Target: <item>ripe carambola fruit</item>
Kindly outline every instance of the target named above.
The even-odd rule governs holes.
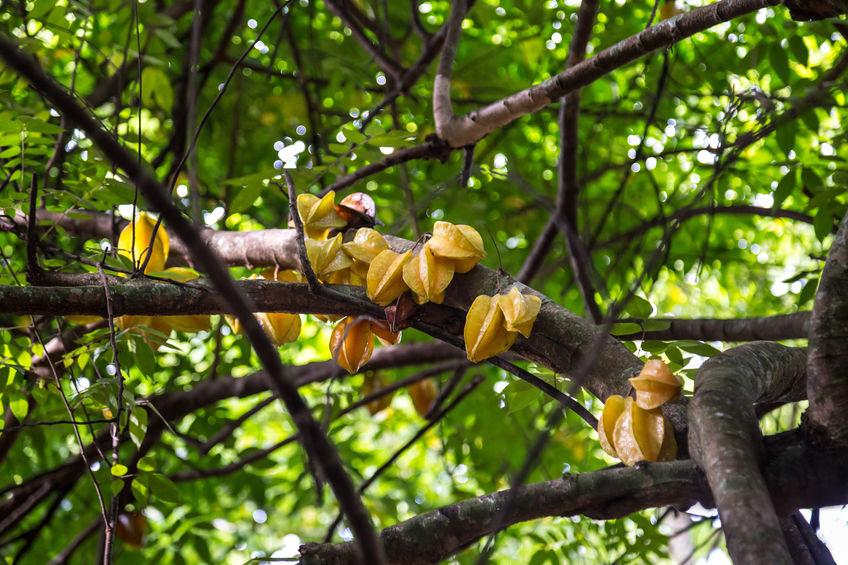
[[[408,390],[412,399],[417,414],[423,418],[431,408],[437,397],[438,393],[438,387],[433,379],[424,379],[409,386]]]
[[[321,198],[308,193],[300,194],[297,198],[297,211],[303,223],[305,237],[313,239],[325,239],[331,228],[343,228],[348,222],[338,214],[334,201],[336,192],[331,191]]]
[[[135,221],[129,224],[121,231],[118,241],[118,254],[132,260],[136,269],[142,266],[150,252],[150,258],[145,269],[145,273],[164,270],[169,252],[169,239],[166,230],[161,226],[156,232],[156,236],[151,247],[152,236],[155,222],[148,214],[141,212]]]
[[[403,279],[411,291],[415,294],[416,302],[420,304],[431,302],[441,304],[444,299],[444,294],[454,275],[454,263],[450,260],[437,257],[428,243],[423,246],[420,252],[405,264],[403,271]]]
[[[371,357],[374,347],[374,336],[371,330],[371,324],[369,319],[362,317],[346,317],[339,321],[334,328],[330,340],[330,349],[337,364],[343,368],[351,374],[356,373]]]
[[[491,296],[479,295],[468,310],[464,331],[464,335],[467,357],[470,361],[475,363],[507,351],[514,343],[518,334],[507,330],[504,326],[504,316],[499,304],[500,295]]]
[[[529,338],[534,323],[537,317],[541,307],[541,300],[538,296],[529,294],[522,294],[517,287],[513,287],[507,294],[500,296],[499,304],[504,315],[505,323],[505,328],[510,331],[515,331],[522,334],[525,338]]]
[[[473,227],[466,225],[455,225],[448,222],[438,221],[434,223],[433,236],[428,242],[433,252],[436,256],[452,260],[457,273],[465,273],[472,269],[485,255],[484,245],[480,235]]]
[[[366,397],[382,390],[387,387],[381,377],[376,372],[367,372],[364,377],[362,389],[362,394]],[[384,395],[366,404],[367,409],[373,416],[391,405],[394,392]]]
[[[648,410],[657,408],[663,404],[678,399],[683,383],[681,378],[674,375],[666,364],[658,359],[653,359],[646,362],[639,375],[628,380],[636,391],[636,403],[642,408]]]
[[[400,254],[390,250],[386,250],[379,253],[372,261],[367,274],[366,289],[368,297],[378,305],[387,306],[409,288],[403,279],[403,268],[413,258],[410,251]]]

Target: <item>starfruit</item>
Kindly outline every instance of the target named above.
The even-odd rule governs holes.
[[[529,338],[534,323],[540,310],[541,304],[541,300],[538,296],[529,294],[522,294],[517,287],[513,287],[506,295],[501,295],[499,303],[504,315],[505,323],[505,328],[510,331],[516,331],[522,334],[525,338]]]
[[[660,19],[664,20],[672,18],[677,15],[683,13],[683,10],[677,7],[675,0],[665,0],[662,4],[660,8]]]
[[[425,379],[409,385],[408,390],[412,399],[415,410],[420,417],[425,417],[433,405],[437,397],[438,391],[438,387],[433,379]]]
[[[683,384],[682,379],[672,373],[667,364],[657,358],[647,361],[638,376],[629,379],[630,383],[636,391],[636,403],[645,410],[650,410],[658,407],[667,402],[675,400],[679,395]]]
[[[331,191],[321,198],[308,193],[300,194],[297,198],[297,209],[303,224],[305,237],[313,239],[325,239],[332,228],[343,228],[347,222],[337,213],[334,201],[336,192]]]
[[[378,305],[386,306],[396,299],[408,289],[403,279],[403,268],[413,258],[410,251],[399,254],[389,250],[384,250],[377,255],[370,264],[366,281],[366,289],[368,297]]]
[[[198,314],[196,315],[162,316],[156,316],[154,320],[154,328],[163,330],[163,333],[169,333],[171,330],[190,333],[207,330],[211,327],[209,315]],[[183,267],[171,267],[157,274],[158,276],[183,283],[191,281],[199,278],[199,273],[191,268]]]
[[[141,212],[136,220],[127,225],[120,233],[118,241],[118,253],[134,262],[135,268],[140,268],[144,263],[149,251],[150,257],[144,272],[162,271],[165,267],[169,252],[169,240],[167,232],[162,225],[157,229],[155,240],[152,239],[155,222],[147,213]]]
[[[645,410],[639,407],[631,398],[627,398],[621,415],[617,420],[613,434],[613,443],[618,457],[628,466],[632,466],[641,461],[657,461],[659,457],[665,436],[665,429],[667,422],[660,410]]]
[[[438,221],[434,223],[433,236],[428,243],[436,256],[452,260],[457,273],[465,273],[472,269],[485,255],[483,241],[479,233],[469,225],[455,225],[448,222]]]
[[[261,277],[267,280],[288,283],[302,283],[304,279],[302,275],[297,271],[289,269],[285,270],[269,268],[265,270],[261,273]]]
[[[126,513],[123,512],[118,515],[115,530],[116,536],[129,546],[135,548],[140,548],[144,545],[144,541],[148,528],[147,521],[144,515],[136,512]]]
[[[344,271],[350,268],[352,264],[352,260],[341,250],[342,244],[342,235],[338,234],[331,239],[325,241],[321,241],[314,239],[306,239],[305,244],[307,252],[307,257],[314,272],[319,279],[325,282],[333,276],[339,277],[339,272]]]
[[[667,419],[664,418],[664,435],[657,461],[670,461],[675,460],[677,456],[678,446],[673,428]]]
[[[343,244],[343,250],[354,260],[350,270],[363,279],[367,276],[368,269],[370,264],[377,255],[381,252],[389,249],[389,245],[381,234],[375,230],[370,228],[361,228],[357,230],[353,240]]]
[[[403,268],[403,280],[414,294],[417,303],[422,304],[427,302],[442,303],[444,299],[444,294],[453,277],[454,271],[453,261],[435,256],[429,244],[424,245],[420,252],[416,255]]]
[[[376,204],[372,197],[366,193],[360,192],[355,192],[344,197],[336,208],[337,213],[345,221],[348,228],[365,225],[370,226],[375,224],[376,216]]]
[[[468,311],[464,329],[464,335],[467,357],[470,361],[475,363],[507,351],[515,341],[518,333],[508,331],[504,326],[504,316],[499,304],[500,296],[479,295],[474,301]]]
[[[597,430],[600,440],[601,447],[609,454],[614,457],[618,457],[614,442],[613,434],[615,427],[617,421],[625,409],[626,403],[625,398],[619,395],[611,395],[606,401],[604,405],[602,414],[598,421],[598,428]]]
[[[399,343],[401,339],[401,332],[392,332],[387,321],[383,320],[371,320],[371,329],[373,333],[383,345],[395,345]]]
[[[380,391],[387,387],[378,374],[371,372],[367,372],[364,377],[362,392],[363,396],[367,397]],[[367,411],[374,415],[390,406],[395,392],[390,392],[366,404]]]
[[[346,317],[337,323],[333,330],[330,340],[330,349],[337,364],[343,368],[351,374],[356,373],[370,358],[373,352],[374,346],[370,322],[367,318],[357,317]]]
[[[264,330],[278,347],[283,344],[295,341],[299,336],[301,328],[301,319],[298,314],[276,312],[272,313],[262,313],[256,314],[257,319]]]

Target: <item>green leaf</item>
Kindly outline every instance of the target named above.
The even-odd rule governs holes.
[[[147,472],[151,472],[155,470],[155,457],[147,455],[139,459],[137,466],[140,471]]]
[[[615,336],[637,334],[643,331],[643,330],[640,324],[627,322],[628,323],[617,323],[613,325],[610,331],[611,335]]]
[[[179,492],[175,484],[169,479],[163,475],[158,473],[152,473],[149,475],[150,485],[150,491],[152,496],[156,499],[166,502],[176,503],[180,500]]]
[[[809,58],[809,52],[801,36],[794,36],[788,39],[788,44],[789,48],[793,55],[796,61],[806,66]]]
[[[792,151],[795,149],[797,130],[797,124],[793,121],[778,128],[776,132],[776,137],[778,145],[783,152],[788,155]]]
[[[637,295],[633,295],[625,307],[624,312],[635,318],[642,319],[648,319],[652,314],[654,309],[649,301]]]
[[[125,465],[121,464],[116,464],[111,467],[111,475],[117,477],[121,477],[125,475],[128,471],[128,469]]]
[[[791,195],[795,188],[797,179],[796,174],[794,170],[789,170],[778,183],[773,195],[773,208],[779,208],[789,195]]]
[[[29,13],[29,17],[33,19],[41,19],[49,13],[53,9],[56,4],[56,0],[36,0],[32,9]]]
[[[778,43],[773,43],[769,49],[769,58],[775,73],[781,80],[783,84],[787,84],[790,82],[791,72],[789,65],[789,60],[786,52]]]
[[[698,355],[709,357],[719,354],[721,351],[710,345],[699,341],[685,340],[675,342],[675,345],[684,351]]]
[[[815,296],[818,285],[819,279],[808,279],[803,288],[799,294],[798,301],[798,307],[805,307]]]
[[[27,416],[28,412],[29,403],[25,397],[19,397],[14,399],[9,402],[9,407],[12,413],[19,421],[23,422]]]
[[[110,481],[110,491],[113,496],[117,496],[123,489],[124,485],[124,481],[121,479],[114,479]]]
[[[146,66],[142,72],[142,100],[145,106],[157,107],[163,110],[170,110],[173,104],[173,100],[174,96],[171,81],[167,74],[159,68],[151,66]]]
[[[130,414],[129,423],[129,430],[131,441],[139,448],[145,437],[148,424],[148,414],[146,410],[140,406],[136,406]]]
[[[821,207],[818,211],[814,219],[814,230],[817,238],[821,241],[826,237],[832,233],[833,227],[833,215],[829,208]]]
[[[229,213],[234,214],[243,212],[249,209],[261,194],[263,187],[260,183],[254,183],[243,187],[237,192],[234,198],[230,201]]]

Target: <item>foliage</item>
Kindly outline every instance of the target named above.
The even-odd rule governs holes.
[[[845,79],[821,89],[819,80],[844,54],[844,39],[829,22],[797,23],[779,6],[724,24],[605,76],[582,90],[578,158],[580,234],[592,249],[590,276],[604,310],[636,288],[623,310],[624,318],[758,316],[809,309],[835,223],[846,211]],[[322,2],[298,0],[256,40],[275,7],[269,2],[207,1],[199,52],[197,115],[206,118],[196,145],[195,182],[175,170],[185,147],[187,79],[193,3],[102,0],[8,2],[0,13],[0,25],[91,108],[126,147],[154,165],[158,178],[172,180],[177,203],[212,229],[241,230],[287,227],[289,203],[276,175],[289,168],[299,191],[316,194],[333,180],[425,140],[432,133],[432,70],[362,129],[364,113],[378,104],[394,84]],[[219,375],[246,376],[261,368],[247,341],[214,315],[210,329],[192,333],[118,329],[119,360],[125,379],[123,414],[132,441],[122,447],[118,465],[94,461],[93,475],[108,497],[131,484],[130,511],[144,511],[149,531],[141,548],[118,541],[115,557],[122,563],[242,563],[253,557],[294,554],[300,541],[320,541],[338,511],[328,489],[321,495],[295,441],[230,474],[176,482],[179,472],[224,467],[295,433],[294,423],[277,401],[250,418],[206,454],[197,447],[265,397],[230,398],[175,421],[131,476],[125,467],[154,418],[145,397],[189,388]],[[555,206],[559,147],[556,104],[504,127],[477,144],[468,187],[458,186],[464,153],[395,166],[354,185],[374,199],[382,232],[415,240],[442,220],[476,227],[488,251],[482,264],[516,274]],[[508,486],[554,405],[536,389],[492,366],[480,364],[467,372],[485,377],[483,384],[381,476],[363,497],[378,526],[382,528],[431,509]],[[80,131],[71,128],[11,69],[0,69],[0,207],[8,217],[27,209],[33,182],[47,208],[74,217],[83,210],[131,216],[134,189]],[[563,68],[579,2],[479,0],[463,24],[453,83],[456,111],[463,112],[548,78]],[[495,562],[637,562],[667,558],[666,533],[653,510],[610,522],[556,517],[512,527],[497,539]],[[28,375],[45,349],[29,328],[34,321],[45,341],[73,324],[67,319],[34,320],[2,316],[0,408],[33,423],[68,418],[57,391]],[[424,424],[408,392],[401,392],[378,414],[360,408],[329,424],[329,435],[358,485]],[[71,379],[67,399],[80,418],[104,419],[120,412],[108,328],[87,332],[60,361]],[[1,488],[20,483],[79,452],[70,425],[37,425],[24,428],[3,465]],[[594,432],[571,412],[550,441],[528,481],[610,466]],[[129,259],[104,252],[104,245],[53,225],[42,227],[41,266],[71,272],[133,269]],[[50,526],[41,532],[25,562],[42,564],[100,516],[91,480],[87,476],[63,497]],[[413,31],[408,3],[355,1],[367,16],[386,23],[379,44],[408,67],[418,58],[423,42]],[[590,55],[645,28],[652,2],[604,2],[588,50]],[[532,286],[571,311],[583,314],[584,303],[569,264],[567,247],[558,239]],[[346,376],[300,388],[320,421],[362,398],[363,375]],[[627,345],[644,358],[661,357],[685,377],[721,345],[689,341],[638,341]],[[330,359],[332,324],[304,315],[299,340],[279,348],[284,363],[298,365]],[[0,232],[0,285],[23,284],[26,267],[25,243],[18,233]],[[435,33],[447,18],[449,2],[433,0],[417,5],[425,30]],[[790,407],[765,424],[772,432],[792,426],[799,414]],[[76,552],[73,563],[89,563],[101,543],[94,535]],[[420,367],[386,370],[379,377],[389,384],[420,371]],[[569,382],[531,363],[527,369],[563,390]],[[612,328],[621,335],[663,326],[629,321]],[[107,423],[78,426],[84,442],[108,428]],[[602,404],[583,392],[577,397],[598,414]],[[259,270],[234,266],[233,277],[248,278]],[[11,562],[18,545],[0,546],[0,556]],[[41,514],[23,520],[17,534],[37,525]],[[454,561],[472,564],[478,551],[465,551]],[[229,79],[233,63],[246,48],[249,55]],[[772,124],[776,129],[751,144],[746,141]],[[403,343],[430,339],[408,330]],[[120,85],[119,102],[101,94]],[[705,2],[678,3],[683,12]],[[199,192],[195,210],[189,185]],[[452,371],[437,376],[444,387]]]

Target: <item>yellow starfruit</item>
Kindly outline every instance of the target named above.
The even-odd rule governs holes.
[[[403,280],[403,268],[413,258],[410,251],[399,254],[389,250],[384,250],[377,255],[370,264],[366,280],[366,291],[369,298],[378,305],[386,306],[396,299],[409,288]]]
[[[618,457],[628,466],[632,466],[641,461],[658,461],[665,435],[666,420],[660,410],[645,410],[639,407],[632,398],[627,398],[621,415],[616,422],[613,434],[613,443]]]
[[[424,245],[420,252],[405,265],[403,271],[403,280],[414,294],[417,303],[422,304],[427,302],[442,303],[444,299],[444,294],[453,277],[454,271],[454,263],[447,259],[436,257],[428,243]]]
[[[297,198],[297,210],[303,223],[305,237],[313,239],[325,239],[332,228],[343,228],[347,222],[337,213],[334,201],[336,192],[331,191],[321,198],[308,193],[300,194]]]
[[[675,460],[677,456],[678,446],[673,428],[666,418],[664,418],[664,434],[658,458],[657,461],[670,461]]]
[[[265,270],[261,273],[261,277],[267,280],[288,283],[300,283],[304,282],[303,276],[297,271],[289,269],[283,270],[270,268]]]
[[[134,262],[135,268],[140,268],[144,263],[149,252],[150,258],[145,269],[145,273],[164,270],[169,252],[169,240],[167,232],[161,224],[156,233],[155,241],[151,244],[155,222],[148,214],[143,212],[138,215],[137,219],[129,224],[121,231],[118,241],[118,253]]]
[[[436,256],[453,260],[456,273],[465,273],[472,269],[485,255],[482,237],[475,229],[467,225],[455,225],[448,222],[438,221],[434,223],[433,236],[428,243]]]
[[[352,264],[352,260],[346,254],[342,252],[342,235],[338,234],[333,238],[325,241],[321,241],[313,239],[306,239],[305,244],[309,261],[312,268],[319,280],[326,282],[333,274],[349,269]]]
[[[658,407],[667,402],[677,399],[680,393],[683,383],[681,378],[673,374],[667,364],[658,359],[652,359],[646,362],[639,375],[628,380],[636,391],[636,403],[645,410],[650,410]]]
[[[401,339],[401,332],[392,332],[387,321],[381,320],[371,320],[371,329],[374,334],[383,345],[395,345],[399,343]]]
[[[614,442],[613,432],[617,421],[625,409],[626,403],[625,398],[619,395],[611,395],[606,401],[604,405],[602,414],[598,421],[598,428],[597,430],[600,440],[601,447],[609,454],[614,457],[618,457]]]
[[[438,387],[433,379],[424,379],[409,386],[408,388],[415,410],[420,417],[424,418],[433,405],[437,397],[438,391]]]
[[[154,317],[154,328],[159,329],[165,333],[169,333],[171,330],[190,333],[207,330],[211,327],[210,319],[209,315],[198,314],[196,315],[158,316]],[[183,283],[191,281],[200,277],[199,273],[193,269],[185,267],[172,267],[156,274],[161,277]]]
[[[333,330],[330,340],[330,349],[337,364],[343,368],[351,374],[356,373],[370,358],[373,352],[374,346],[373,334],[371,330],[370,322],[367,318],[353,317],[346,317],[337,323]]]
[[[295,341],[299,336],[301,328],[301,319],[299,315],[290,313],[275,312],[273,313],[260,313],[256,315],[257,318],[264,330],[278,347],[283,344]]]
[[[367,277],[368,268],[375,257],[381,252],[389,249],[389,245],[381,234],[375,230],[370,228],[359,228],[356,233],[353,240],[342,245],[343,249],[353,261],[351,271],[363,279]]]
[[[541,304],[541,300],[538,296],[529,294],[522,294],[517,287],[513,287],[507,294],[500,297],[500,306],[503,312],[505,321],[505,328],[510,331],[516,331],[523,335],[525,338],[529,338],[534,323],[540,310]]]
[[[475,363],[507,351],[515,341],[518,333],[508,331],[504,326],[504,316],[499,304],[500,296],[479,295],[468,310],[464,331],[464,335],[467,357],[470,361]]]
[[[386,385],[377,373],[371,372],[367,372],[365,375],[362,388],[362,394],[366,397],[376,393],[386,388]],[[376,414],[390,406],[395,392],[390,392],[366,404],[366,408],[372,415]]]

